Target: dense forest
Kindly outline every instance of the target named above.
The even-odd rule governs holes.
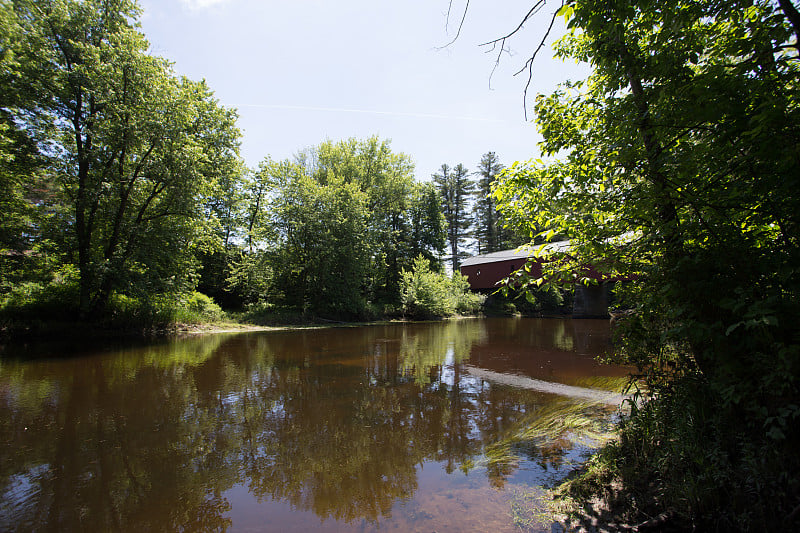
[[[465,293],[463,280],[444,274],[445,247],[448,240],[453,273],[470,246],[477,251],[492,251],[524,242],[503,229],[496,206],[486,196],[502,167],[496,154],[487,152],[473,175],[460,163],[455,174],[447,164],[431,181],[415,179],[412,158],[392,151],[389,141],[376,138],[324,141],[315,147],[300,148],[293,159],[276,162],[267,155],[257,169],[247,169],[240,155],[236,111],[220,104],[206,84],[175,75],[168,61],[152,54],[138,26],[139,8],[133,0],[1,2],[0,65],[0,190],[0,295],[7,318],[48,320],[79,317],[85,321],[118,324],[148,324],[218,317],[218,304],[228,309],[285,310],[331,318],[372,318],[406,311],[413,315],[437,315],[474,310],[480,299]]]

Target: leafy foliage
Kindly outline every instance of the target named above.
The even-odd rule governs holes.
[[[439,256],[445,248],[447,222],[444,214],[441,210],[441,198],[434,184],[428,182],[416,184],[412,193],[409,212],[411,230],[410,241],[410,252],[414,257],[422,255],[433,265],[439,266]]]
[[[431,270],[429,261],[420,255],[414,262],[413,271],[402,271],[402,281],[403,309],[406,315],[419,319],[452,316],[458,313],[473,313],[477,311],[483,302],[484,296],[469,292],[469,284],[466,277],[456,273],[449,277],[442,273]]]
[[[39,3],[22,0],[3,5],[3,23],[27,38],[9,43],[8,53],[16,63],[4,66],[2,81],[16,100],[5,109],[6,116],[33,144],[48,186],[58,193],[52,196],[60,219],[52,226],[58,253],[77,266],[79,273],[79,310],[83,316],[101,316],[113,292],[121,290],[133,295],[188,291],[194,283],[194,248],[207,239],[217,219],[204,210],[204,199],[213,194],[221,179],[231,179],[238,171],[238,135],[233,111],[221,108],[206,85],[175,76],[167,62],[149,53],[147,42],[135,26],[140,9],[131,0],[93,1],[51,0]],[[25,204],[41,219],[49,216],[49,205],[32,198]],[[32,225],[33,252],[41,253],[46,240],[38,225]],[[12,181],[12,198],[19,198],[27,185],[25,180]],[[10,151],[20,165],[25,162],[15,156],[22,149],[17,142]],[[24,215],[17,200],[12,212]],[[17,68],[19,76],[12,80],[8,73]]]
[[[298,155],[295,161],[274,162],[267,157],[246,187],[247,251],[233,267],[229,282],[245,293],[245,303],[271,302],[307,313],[347,318],[367,318],[386,309],[396,309],[400,302],[400,275],[416,255],[421,255],[438,267],[438,255],[444,245],[444,219],[439,209],[439,197],[433,185],[414,183],[410,173],[412,168],[408,156],[393,153],[388,142],[373,138],[362,141],[351,139],[337,143],[327,141]]]
[[[148,324],[181,318],[159,302],[173,300],[182,303],[188,316],[217,316],[216,309],[191,311],[197,289],[228,308],[270,305],[331,317],[363,317],[400,309],[402,273],[421,254],[438,270],[445,237],[445,222],[435,186],[414,182],[412,160],[376,137],[324,142],[283,162],[266,157],[257,170],[246,170],[238,153],[240,135],[234,110],[222,107],[206,84],[177,76],[168,62],[152,52],[137,23],[141,11],[135,0],[17,0],[0,2],[0,211],[0,296],[5,296],[7,312],[34,309],[37,297],[45,310],[63,304],[64,315],[98,323],[142,321]],[[52,296],[62,288],[65,271],[69,271],[70,297]]]
[[[574,248],[551,263],[548,281],[582,278],[581,264],[596,263],[606,274],[632,277],[625,300],[634,310],[623,324],[620,357],[641,367],[655,401],[629,427],[664,426],[650,448],[648,467],[664,475],[653,481],[675,496],[662,503],[679,509],[683,520],[725,528],[735,514],[724,501],[737,501],[756,485],[762,488],[751,515],[736,524],[785,525],[800,493],[800,465],[787,446],[798,438],[797,427],[789,422],[799,401],[800,349],[795,323],[800,316],[800,257],[798,253],[798,144],[800,136],[798,37],[790,2],[608,2],[574,0],[563,9],[572,31],[557,46],[558,55],[591,62],[595,70],[586,82],[570,84],[536,101],[537,120],[544,139],[541,150],[553,159],[512,165],[494,192],[503,210],[513,219],[569,236]],[[667,416],[682,402],[690,418],[707,403],[712,406],[712,425],[734,440],[708,439],[707,429]],[[719,490],[738,470],[752,477],[736,495],[722,498]],[[681,482],[658,465],[691,460]],[[687,394],[685,382],[709,389],[706,395]],[[644,443],[632,430],[629,451]],[[783,479],[782,491],[772,480]]]
[[[335,176],[328,176],[327,184],[321,184],[307,176],[302,175],[281,191],[273,203],[273,215],[279,232],[285,240],[283,246],[275,251],[283,267],[279,274],[281,287],[287,300],[302,304],[301,309],[337,315],[360,316],[366,304],[361,290],[368,264],[366,195],[353,183],[346,183]]]

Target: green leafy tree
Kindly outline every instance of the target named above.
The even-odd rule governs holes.
[[[366,196],[355,183],[347,183],[331,174],[323,185],[303,172],[282,186],[271,203],[273,222],[279,240],[271,254],[276,270],[276,283],[286,302],[308,312],[357,317],[364,312],[366,302],[362,290],[366,278],[369,258]]]
[[[335,143],[328,141],[298,154],[293,161],[276,162],[267,157],[257,171],[245,184],[247,250],[234,268],[229,281],[247,302],[272,301],[309,312],[348,317],[362,316],[372,304],[391,310],[400,305],[402,270],[410,267],[416,254],[425,256],[434,268],[439,268],[438,256],[443,248],[444,222],[439,207],[440,199],[433,184],[416,184],[411,177],[412,165],[406,155],[392,153],[388,142],[373,137],[364,141],[352,139]]]
[[[284,298],[284,292],[278,281],[277,275],[285,276],[287,263],[283,262],[281,250],[286,244],[285,221],[281,218],[284,211],[275,208],[284,193],[292,183],[303,175],[302,166],[287,160],[278,162],[266,157],[259,165],[258,170],[245,177],[243,188],[243,214],[241,231],[246,237],[243,246],[232,259],[229,276],[227,280],[227,289],[238,297],[241,304],[266,303]]]
[[[25,124],[45,123],[47,137],[40,140],[40,149],[51,158],[49,167],[70,211],[61,230],[68,235],[67,247],[79,270],[79,307],[84,315],[101,315],[113,291],[143,293],[184,291],[193,285],[193,247],[212,230],[204,208],[218,181],[236,170],[239,131],[235,128],[235,113],[220,106],[206,85],[175,76],[167,62],[148,53],[147,42],[135,26],[140,9],[131,0],[50,0],[35,3],[23,0],[12,3],[16,20],[31,45],[20,50],[19,64],[37,66],[26,69],[25,85],[38,95],[35,116],[17,112],[15,118]]]
[[[265,241],[273,240],[274,236],[270,231],[269,218],[269,212],[265,208],[271,199],[270,195],[280,183],[287,183],[288,177],[299,173],[297,166],[287,161],[281,162],[275,162],[268,156],[260,163],[257,171],[250,176],[245,185],[245,196],[246,200],[245,215],[247,248],[249,253],[254,253],[257,247],[262,246]]]
[[[800,485],[800,466],[790,444],[798,439],[800,351],[795,325],[800,315],[800,257],[798,250],[800,108],[798,98],[800,17],[791,2],[735,1],[722,3],[576,0],[564,3],[558,14],[568,18],[571,31],[557,46],[558,55],[592,63],[594,71],[586,82],[567,84],[551,95],[537,97],[536,110],[544,154],[554,159],[513,166],[495,192],[495,197],[510,216],[528,220],[532,232],[538,224],[569,236],[574,246],[548,279],[570,280],[582,275],[581,266],[590,261],[608,274],[632,277],[627,297],[634,313],[626,320],[621,355],[639,365],[656,400],[637,410],[623,435],[624,455],[631,471],[645,471],[667,497],[646,512],[653,515],[672,505],[680,520],[713,528],[783,527],[796,518],[794,488]],[[723,497],[720,486],[735,487]]]
[[[242,254],[241,246],[246,236],[245,231],[248,215],[246,211],[247,192],[245,188],[248,184],[245,167],[239,158],[225,157],[225,154],[217,154],[218,162],[212,158],[210,162],[216,170],[216,178],[213,183],[210,193],[206,195],[204,218],[209,231],[197,242],[195,254],[200,263],[197,289],[204,294],[211,296],[216,301],[228,308],[240,308],[242,303],[241,295],[232,290],[228,280],[232,274],[232,270]]]
[[[432,178],[437,187],[442,198],[442,209],[447,225],[447,239],[450,249],[450,259],[453,272],[459,272],[460,259],[467,255],[462,247],[469,236],[472,222],[468,214],[470,199],[475,189],[475,184],[469,177],[468,170],[460,163],[453,167],[443,163],[439,173],[432,174]]]
[[[40,61],[30,61],[38,54],[39,41],[29,35],[12,2],[1,2],[0,7],[0,214],[0,295],[25,282],[42,281],[51,275],[58,255],[42,237],[47,234],[50,218],[57,216],[63,198],[59,197],[52,173],[45,169],[47,159],[38,149],[46,137],[47,124],[39,102],[47,99],[40,84],[35,82],[44,67]]]
[[[373,136],[365,140],[350,139],[334,143],[327,140],[301,157],[310,175],[323,185],[333,177],[355,185],[367,195],[369,263],[371,282],[367,292],[370,300],[395,305],[400,301],[400,271],[413,262],[409,210],[413,186],[413,164],[406,154],[392,152],[389,141],[382,141]]]

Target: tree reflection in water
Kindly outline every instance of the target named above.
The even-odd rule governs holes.
[[[492,345],[512,345],[520,325],[495,331],[480,319],[455,322],[210,336],[109,353],[32,361],[5,360],[0,367],[0,530],[224,530],[232,525],[231,506],[224,492],[243,484],[258,501],[281,501],[325,519],[378,522],[389,515],[396,502],[411,500],[418,486],[418,467],[427,462],[441,462],[448,473],[480,467],[499,488],[522,456],[555,463],[570,441],[523,439],[521,431],[532,424],[551,398],[540,393],[491,384],[462,372],[462,365],[478,352],[485,363]],[[551,330],[550,357],[565,345],[562,325]],[[547,344],[546,330],[538,326],[536,342]]]

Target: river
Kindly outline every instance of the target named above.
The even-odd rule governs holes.
[[[509,531],[550,529],[537,516],[542,490],[563,478],[596,444],[615,412],[627,369],[599,363],[595,358],[609,348],[609,321],[506,318],[209,335],[147,343],[93,344],[86,339],[0,347],[0,531]]]

